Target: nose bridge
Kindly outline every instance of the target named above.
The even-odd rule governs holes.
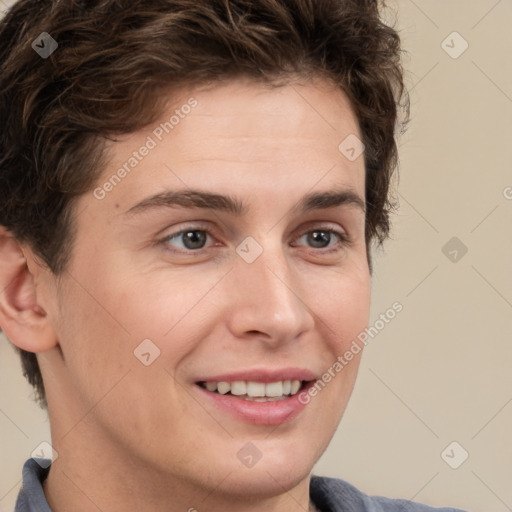
[[[313,322],[312,316],[300,296],[300,286],[294,280],[296,275],[290,267],[290,263],[280,244],[273,244],[267,243],[258,257],[250,263],[241,258],[236,262],[234,276],[237,281],[237,292],[232,305],[231,318],[231,329],[239,336],[243,336],[249,332],[257,332],[266,335],[267,339],[278,342],[293,338],[311,327]]]

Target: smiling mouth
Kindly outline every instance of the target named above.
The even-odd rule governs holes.
[[[243,400],[261,402],[285,400],[297,394],[312,381],[286,380],[266,383],[253,381],[241,381],[227,382],[203,381],[196,383],[205,390],[218,394],[232,396]]]

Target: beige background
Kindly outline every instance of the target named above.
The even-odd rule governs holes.
[[[405,308],[367,346],[353,398],[335,437],[314,472],[344,478],[368,493],[407,498],[435,505],[451,505],[474,511],[504,511],[512,509],[512,371],[512,237],[512,158],[512,68],[510,64],[512,9],[511,0],[395,0],[404,44],[412,104],[412,119],[407,135],[402,139],[399,193],[401,207],[394,221],[393,239],[378,256],[373,284],[373,320],[398,300]],[[46,416],[30,401],[31,391],[21,376],[17,357],[4,339],[0,340],[0,511],[11,510],[19,486],[22,463],[42,440],[50,440]],[[454,263],[441,250],[453,236],[469,249],[463,257],[459,250]],[[453,440],[463,447],[448,451],[450,463],[459,462],[462,448],[470,454],[466,462],[453,470],[440,455]],[[453,54],[464,48],[457,31],[470,46],[456,59],[448,55],[443,47]]]

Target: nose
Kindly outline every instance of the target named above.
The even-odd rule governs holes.
[[[290,266],[285,254],[279,249],[271,250],[267,248],[254,262],[248,263],[240,258],[235,262],[235,267],[231,273],[231,287],[228,316],[228,327],[234,336],[241,339],[258,339],[269,345],[277,346],[292,341],[314,327],[314,316],[307,303],[307,297],[298,272]]]

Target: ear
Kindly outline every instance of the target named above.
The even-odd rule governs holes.
[[[49,272],[30,258],[30,270],[26,253],[28,252],[10,232],[4,227],[0,225],[0,326],[11,342],[21,349],[33,353],[43,352],[57,346],[57,336],[42,305],[38,304],[36,289],[37,273]]]

